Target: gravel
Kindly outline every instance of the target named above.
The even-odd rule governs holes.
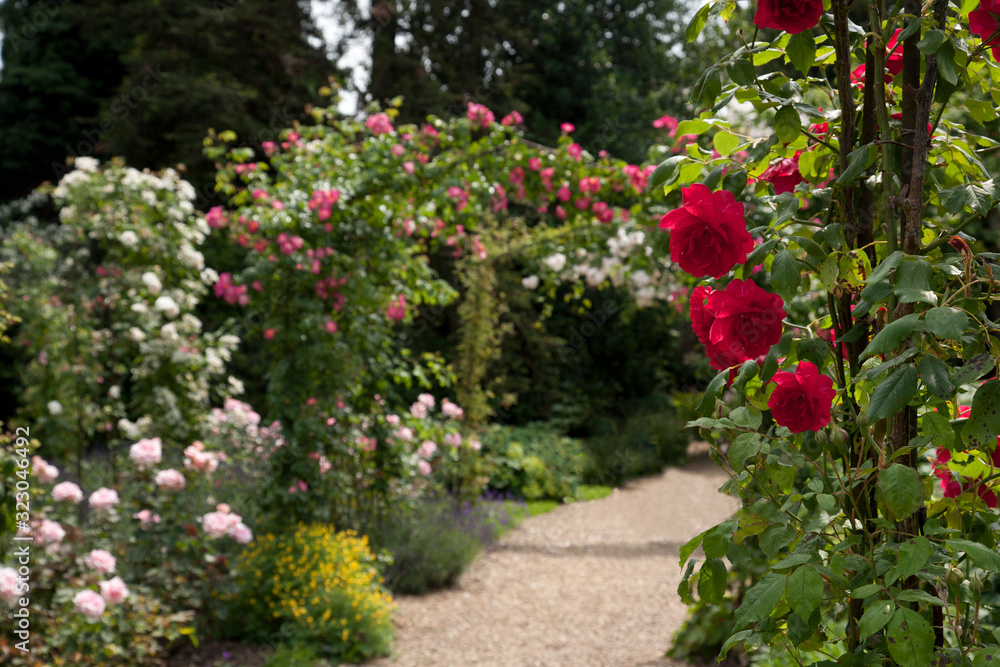
[[[473,563],[453,589],[417,597],[399,596],[394,656],[370,662],[381,667],[490,665],[515,666],[682,665],[662,657],[687,614],[675,591],[682,575],[678,567],[679,548],[692,537],[735,513],[739,501],[717,492],[727,475],[708,458],[705,444],[695,443],[689,465],[631,483],[602,500],[561,506],[545,515],[529,518]]]

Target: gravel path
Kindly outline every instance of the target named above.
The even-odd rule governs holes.
[[[716,491],[727,477],[696,444],[691,462],[683,468],[671,468],[659,476],[636,481],[606,499],[562,506],[549,513],[526,519],[520,527],[504,536],[498,546],[475,561],[454,589],[418,597],[400,596],[394,657],[371,662],[379,667],[496,665],[505,667],[637,665],[680,666],[662,657],[687,611],[677,596],[679,547],[693,536],[734,513],[738,502]]]

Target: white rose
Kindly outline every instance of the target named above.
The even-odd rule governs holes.
[[[566,263],[566,256],[561,253],[557,253],[547,258],[542,262],[553,271],[558,272],[562,270]]]
[[[126,247],[130,248],[134,247],[139,243],[139,239],[136,233],[130,230],[122,233],[119,240]]]
[[[91,173],[96,172],[99,164],[99,160],[89,157],[77,157],[74,161],[74,165],[78,170]]]
[[[51,415],[60,415],[63,411],[63,407],[60,402],[56,400],[48,401],[47,408]]]
[[[135,342],[142,342],[146,337],[145,333],[140,329],[136,327],[131,327],[128,332],[129,338]]]
[[[152,294],[159,294],[162,289],[162,283],[154,272],[146,272],[142,274],[141,279],[143,283]]]
[[[171,344],[179,342],[180,338],[174,323],[169,323],[162,326],[159,334],[163,340]]]
[[[156,299],[154,306],[155,309],[164,313],[169,318],[176,318],[180,313],[180,309],[176,302],[169,296],[161,296]]]
[[[532,275],[522,279],[521,283],[524,288],[530,290],[536,289],[539,285],[539,279],[537,275]]]

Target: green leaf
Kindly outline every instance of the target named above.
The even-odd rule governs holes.
[[[768,558],[774,558],[779,551],[790,543],[795,536],[795,531],[792,527],[781,524],[773,524],[763,531],[758,539],[760,547]]]
[[[887,468],[880,470],[878,477],[878,486],[887,509],[895,521],[901,521],[909,516],[922,505],[924,496],[924,487],[919,474],[915,469],[898,463],[893,463]]]
[[[894,291],[902,303],[922,302],[934,305],[938,303],[937,295],[931,290],[930,281],[933,274],[933,267],[926,260],[909,260],[902,263],[897,270],[894,282]]]
[[[901,667],[926,667],[933,663],[933,653],[934,636],[932,627],[921,614],[904,606],[897,609],[887,627],[886,632],[889,652],[895,663]]]
[[[869,283],[879,282],[887,278],[890,272],[899,266],[905,255],[902,251],[895,251],[879,264],[872,272],[868,280]]]
[[[777,216],[772,226],[778,226],[793,218],[800,208],[800,204],[798,198],[790,192],[786,192],[776,196],[768,198],[769,203],[776,204],[776,208]]]
[[[906,589],[894,597],[899,602],[915,602],[925,604],[930,604],[936,606],[944,606],[944,602],[940,599],[923,590],[917,589]]]
[[[897,557],[897,570],[899,579],[904,580],[917,572],[924,567],[933,550],[931,542],[925,537],[919,536],[906,541],[900,546]]]
[[[859,622],[860,638],[862,642],[866,641],[871,635],[880,630],[891,620],[895,606],[893,602],[888,600],[877,600],[868,607],[863,614]]]
[[[912,35],[917,34],[921,27],[921,21],[919,17],[907,19],[905,27],[897,38],[898,43],[901,44]]]
[[[857,179],[864,171],[875,159],[873,146],[866,145],[852,151],[848,157],[848,166],[838,178],[835,183],[839,185],[850,183]]]
[[[652,191],[653,189],[663,185],[669,181],[674,174],[678,165],[688,159],[686,156],[678,155],[669,158],[660,164],[654,171],[648,180],[647,185],[647,191]]]
[[[800,566],[789,575],[786,589],[788,602],[795,614],[804,621],[808,620],[813,611],[818,608],[823,596],[824,586],[822,578],[812,566]]]
[[[811,31],[805,30],[792,36],[786,47],[786,52],[790,61],[798,70],[804,74],[808,74],[815,60],[816,50],[816,45]]]
[[[918,373],[921,379],[933,395],[944,400],[949,400],[955,390],[950,379],[949,369],[946,363],[937,357],[927,353],[918,363]]]
[[[1000,380],[992,379],[981,385],[977,390],[973,399],[970,415],[961,433],[963,441],[970,448],[990,451],[997,446],[997,439],[1000,434]]]
[[[684,566],[688,559],[701,544],[707,530],[691,539],[680,548],[680,558],[679,567],[684,567]]]
[[[928,412],[920,417],[920,431],[925,434],[931,436],[931,441],[934,447],[951,449],[955,442],[955,432],[949,420],[940,412]]]
[[[783,575],[772,572],[767,574],[746,592],[742,603],[736,610],[735,614],[736,622],[734,629],[738,630],[744,628],[751,623],[756,623],[769,616],[782,598],[786,587],[787,578]]]
[[[797,292],[801,278],[801,263],[787,250],[781,250],[775,255],[771,269],[771,284],[777,293],[784,298],[786,302],[791,300]]]
[[[739,147],[742,142],[739,137],[725,130],[720,130],[713,136],[713,144],[717,152],[722,156],[727,156],[734,152]]]
[[[936,53],[944,41],[946,35],[940,30],[934,29],[926,32],[923,38],[917,44],[918,50],[925,55]]]
[[[950,539],[945,541],[948,547],[956,551],[965,552],[977,567],[994,572],[1000,572],[1000,555],[994,549],[980,543],[961,539]]]
[[[861,297],[867,301],[876,302],[881,302],[887,300],[893,294],[894,290],[893,286],[887,281],[882,281],[873,283],[869,281],[868,285],[861,293]]]
[[[686,42],[690,43],[696,40],[700,35],[706,25],[711,7],[713,3],[709,2],[700,9],[691,20],[686,30]]]
[[[742,365],[735,381],[733,384],[733,389],[738,392],[742,392],[747,382],[758,375],[759,367],[756,360],[747,360]]]
[[[702,415],[706,415],[715,410],[715,400],[722,392],[726,385],[728,377],[728,371],[722,371],[711,381],[706,389],[702,400],[697,408],[697,412]]]
[[[850,592],[850,597],[854,599],[860,599],[862,600],[871,596],[881,591],[883,587],[877,584],[866,584],[868,585],[861,586],[855,589]]]
[[[842,255],[840,261],[840,274],[842,278],[846,280],[851,287],[857,288],[864,284],[869,280],[872,273],[871,264],[866,252],[855,250],[851,250]]]
[[[832,293],[835,290],[839,276],[839,259],[836,254],[832,254],[819,266],[820,279],[825,290]]]
[[[744,630],[730,635],[721,648],[719,655],[720,661],[734,645],[751,637],[755,633],[750,630]]]
[[[890,417],[903,409],[913,397],[917,388],[917,370],[911,363],[894,371],[882,382],[875,389],[872,394],[867,411],[871,423],[876,421]]]
[[[748,256],[744,265],[744,275],[749,275],[748,271],[765,260],[766,256],[777,246],[778,239],[772,238],[757,246]]]
[[[731,411],[729,417],[737,427],[755,429],[759,428],[762,421],[762,417],[761,412],[752,406],[746,407],[741,406]]]
[[[900,318],[886,325],[872,340],[861,355],[861,359],[895,350],[911,333],[921,315],[914,313]]]
[[[818,367],[822,368],[825,359],[829,351],[829,345],[825,340],[818,338],[814,338],[798,342],[796,350],[798,359],[810,361]]]
[[[735,519],[715,526],[707,531],[704,535],[702,546],[707,559],[721,558],[726,555],[730,540],[732,534],[736,525]]]
[[[782,143],[790,143],[797,139],[801,130],[801,120],[798,113],[794,107],[787,105],[781,107],[776,113],[774,123],[775,134]]]
[[[727,459],[732,470],[742,470],[745,462],[748,458],[757,456],[761,450],[762,441],[759,434],[753,433],[743,433],[736,437],[730,446],[727,452]]]
[[[966,362],[963,366],[956,370],[951,380],[956,388],[963,385],[977,380],[988,372],[994,368],[995,363],[991,355],[984,353],[975,356]]]
[[[744,87],[750,87],[754,84],[755,78],[755,69],[753,63],[748,60],[741,59],[733,61],[729,65],[729,71],[731,79],[738,85]]]
[[[968,315],[960,309],[948,307],[931,308],[925,313],[925,318],[929,331],[940,338],[955,340],[959,340],[968,327],[969,319]]]
[[[746,187],[748,182],[748,176],[746,171],[742,169],[735,169],[727,172],[722,181],[722,188],[733,193],[734,197],[738,197],[742,194]]]
[[[955,60],[955,49],[950,40],[946,40],[938,49],[937,58],[938,69],[944,79],[953,85],[958,85],[959,77],[956,67]]]
[[[701,567],[698,583],[698,593],[700,598],[708,604],[717,604],[722,602],[727,586],[727,569],[721,558],[707,560]]]

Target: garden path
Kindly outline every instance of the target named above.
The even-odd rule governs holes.
[[[717,492],[727,475],[709,459],[705,444],[694,444],[691,461],[682,468],[668,468],[663,474],[634,481],[605,499],[561,506],[544,515],[530,517],[470,566],[453,589],[417,597],[400,596],[394,656],[369,663],[380,667],[497,665],[503,667],[680,666],[662,656],[685,618],[686,608],[675,593],[682,574],[678,567],[679,548],[690,538],[736,512],[738,501]]]

